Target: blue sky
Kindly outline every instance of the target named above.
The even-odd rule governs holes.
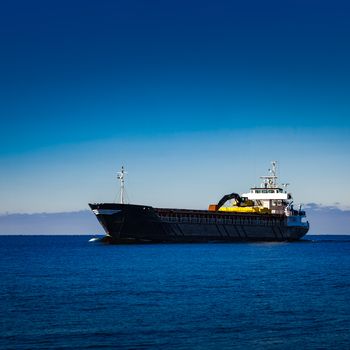
[[[250,186],[258,183],[257,177],[264,174],[272,158],[280,161],[281,179],[290,182],[296,201],[350,207],[349,175],[350,123],[350,3],[343,1],[251,1],[243,2],[221,1],[13,1],[3,5],[0,14],[0,107],[1,127],[0,150],[0,212],[51,212],[85,209],[88,201],[113,201],[118,190],[115,174],[123,162],[129,170],[128,189],[130,201],[158,206],[178,206],[204,208],[228,191],[244,192]]]

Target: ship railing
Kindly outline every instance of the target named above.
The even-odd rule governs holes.
[[[274,218],[263,216],[260,217],[256,216],[249,217],[231,216],[230,217],[224,216],[220,217],[210,216],[200,216],[202,215],[195,216],[169,215],[160,215],[165,222],[199,224],[212,224],[235,225],[248,225],[271,226],[277,225],[284,221],[281,216],[281,218]]]

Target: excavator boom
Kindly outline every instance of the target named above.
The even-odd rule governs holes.
[[[242,197],[239,194],[235,193],[230,193],[232,194],[227,194],[222,197],[218,203],[216,208],[218,208],[215,210],[219,210],[222,207],[225,202],[229,200],[234,199],[236,200],[236,205],[239,206],[240,206],[243,201]]]

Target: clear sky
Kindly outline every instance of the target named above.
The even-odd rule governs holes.
[[[171,1],[117,1],[14,1],[3,3],[0,13],[0,113],[1,123],[0,154],[0,212],[49,212],[85,209],[89,201],[113,201],[118,191],[115,173],[123,163],[129,171],[127,190],[131,202],[155,205],[203,208],[229,191],[245,192],[251,185],[258,184],[257,178],[265,173],[271,160],[279,160],[281,180],[288,182],[297,202],[350,207],[350,1]]]

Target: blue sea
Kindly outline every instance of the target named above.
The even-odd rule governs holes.
[[[295,243],[156,244],[115,246],[91,243],[88,236],[0,236],[0,349],[243,349],[350,349],[350,236],[306,236],[305,240]]]

